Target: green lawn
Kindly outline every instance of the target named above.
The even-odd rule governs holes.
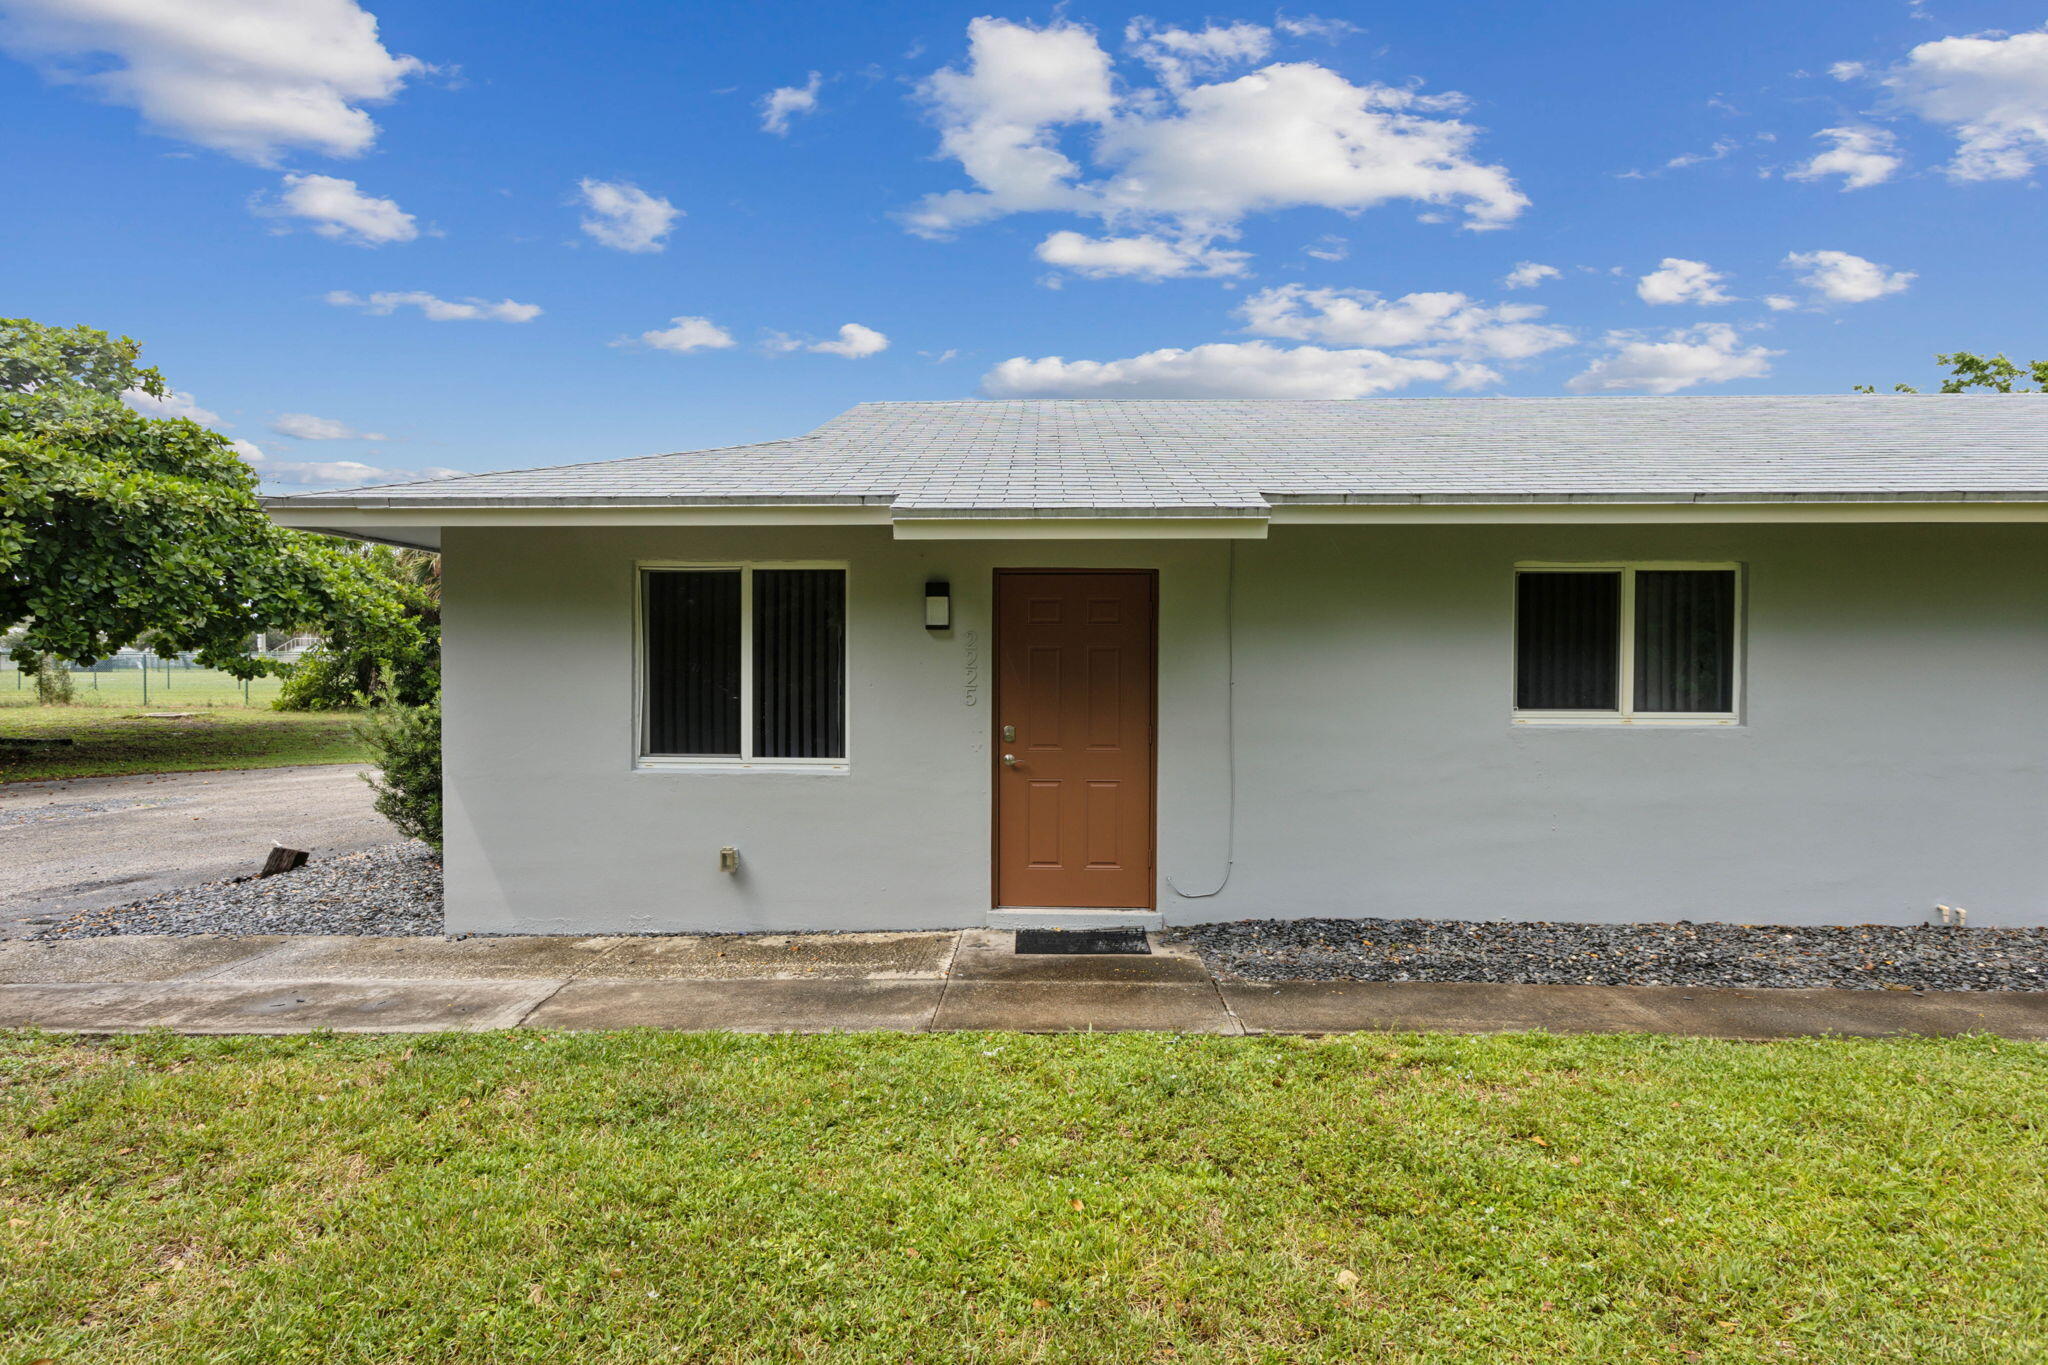
[[[1743,1044],[1637,1037],[1356,1037],[1322,1040],[976,1035],[755,1038],[642,1033],[71,1041],[0,1034],[1,1361],[13,1362],[932,1362],[1472,1362],[2022,1362],[2048,1354],[2048,1048],[1990,1040]]]
[[[71,736],[73,745],[13,749],[0,744],[0,784],[66,777],[365,761],[368,755],[350,731],[355,717],[345,713],[303,713],[175,701],[159,706],[154,689],[149,710],[196,711],[189,719],[150,719],[137,707],[101,705],[49,706],[15,702],[0,690],[0,738]],[[1,1355],[0,1365],[13,1365]]]
[[[145,691],[142,669],[126,668],[99,673],[73,672],[74,700],[81,705],[102,705],[157,710],[255,706],[267,707],[282,691],[283,678],[269,675],[245,683],[224,672],[207,668],[150,668]],[[15,668],[0,669],[0,705],[33,703],[33,684]]]

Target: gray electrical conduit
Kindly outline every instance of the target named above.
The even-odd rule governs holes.
[[[1234,540],[1228,543],[1225,634],[1226,656],[1226,719],[1225,732],[1227,775],[1227,817],[1225,870],[1215,887],[1207,891],[1185,891],[1176,885],[1170,873],[1165,876],[1166,885],[1177,896],[1187,899],[1213,898],[1228,886],[1234,867],[1236,783],[1235,724],[1235,648],[1234,633],[1236,578],[1236,544]]]

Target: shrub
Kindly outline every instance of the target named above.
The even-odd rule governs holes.
[[[372,750],[379,773],[365,778],[376,792],[375,809],[406,835],[422,840],[439,852],[442,847],[441,711],[438,701],[419,706],[387,704],[374,707],[358,725],[356,730]]]
[[[37,701],[40,705],[68,705],[76,701],[73,676],[68,666],[61,660],[49,655],[37,656],[32,673]]]

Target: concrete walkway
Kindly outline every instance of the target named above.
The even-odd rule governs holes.
[[[583,1029],[637,1027],[754,1032],[857,1030],[1173,1031],[1222,1034],[1329,1033],[1368,1030],[1660,1033],[1745,1039],[1985,1032],[2048,1041],[2048,993],[1926,992],[1431,984],[1220,982],[1186,949],[1157,945],[1152,956],[1017,956],[1007,932],[972,930],[945,933],[629,938],[114,937],[50,942],[0,940],[0,1025],[102,1033],[162,1027],[188,1033],[400,1032],[532,1028]]]
[[[173,889],[251,874],[259,868],[274,842],[308,850],[317,860],[396,841],[402,836],[372,808],[373,792],[360,777],[366,766],[350,764],[69,779],[0,786],[0,939],[20,935],[74,912],[123,904]]]

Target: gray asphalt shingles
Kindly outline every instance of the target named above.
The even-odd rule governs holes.
[[[782,441],[278,498],[277,507],[703,504],[873,504],[907,515],[1073,512],[1262,516],[1276,503],[1755,499],[2048,500],[2048,402],[2020,396],[1845,396],[1312,400],[1043,400],[868,403],[853,408],[804,436]]]

